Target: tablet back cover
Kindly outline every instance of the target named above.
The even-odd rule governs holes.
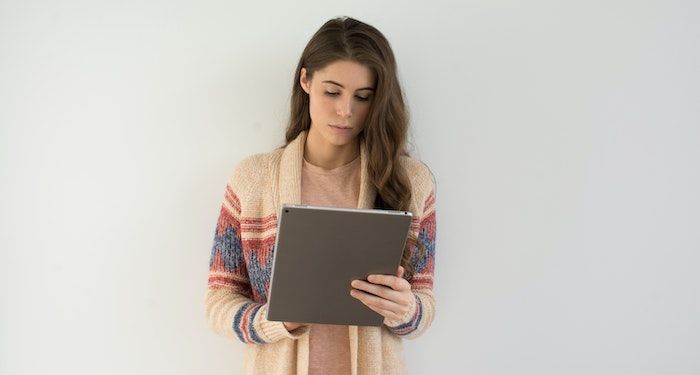
[[[360,209],[353,209],[292,205],[284,205],[281,211],[272,269],[267,320],[304,323],[381,326],[384,318],[350,295],[351,281],[355,279],[365,280],[369,274],[395,274],[400,263],[412,216],[410,212]]]

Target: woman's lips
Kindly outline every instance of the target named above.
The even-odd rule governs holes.
[[[332,128],[337,132],[342,133],[344,134],[349,133],[352,131],[352,127],[346,126],[329,124],[330,127]]]

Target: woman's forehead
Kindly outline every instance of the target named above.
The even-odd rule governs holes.
[[[316,75],[319,79],[319,81],[339,86],[343,88],[352,90],[369,89],[374,89],[374,75],[371,69],[359,63],[352,61],[336,61],[317,71]]]

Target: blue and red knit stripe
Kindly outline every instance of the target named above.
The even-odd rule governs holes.
[[[260,344],[264,343],[255,330],[254,325],[255,317],[263,305],[264,304],[250,302],[243,305],[237,312],[234,318],[233,328],[240,340],[246,343],[256,344]]]
[[[398,326],[393,327],[389,326],[388,327],[392,332],[398,335],[406,335],[416,330],[420,324],[423,314],[423,307],[420,298],[417,296],[415,296],[416,304],[416,310],[412,318],[407,322]]]

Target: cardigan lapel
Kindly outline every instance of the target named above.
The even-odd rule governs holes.
[[[306,132],[302,131],[298,136],[283,149],[280,161],[278,181],[279,194],[278,213],[281,208],[282,204],[300,204],[301,200],[301,187],[302,165]]]
[[[278,212],[281,208],[282,204],[301,204],[301,187],[302,171],[304,150],[307,132],[303,130],[297,137],[285,147],[281,155],[278,180],[279,192]],[[364,142],[361,142],[360,153],[361,162],[360,181],[360,189],[357,208],[373,208],[376,195],[376,190],[372,185],[368,173],[368,159],[367,150]]]

